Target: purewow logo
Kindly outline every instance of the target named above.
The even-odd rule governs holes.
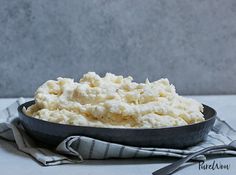
[[[199,170],[229,170],[230,168],[230,164],[224,164],[219,161],[220,162],[216,162],[214,159],[214,161],[210,163],[204,162],[199,162],[199,167],[198,165]]]

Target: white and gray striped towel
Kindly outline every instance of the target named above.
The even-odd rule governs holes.
[[[84,159],[97,159],[120,158],[158,157],[161,156],[180,157],[184,157],[189,154],[197,151],[203,148],[215,145],[229,144],[232,140],[236,140],[236,131],[225,122],[217,118],[216,122],[212,130],[205,141],[195,146],[184,149],[176,149],[154,148],[144,148],[127,146],[119,144],[111,143],[106,142],[92,138],[81,136],[73,136],[69,137],[59,144],[55,150],[49,150],[45,148],[41,148],[37,146],[31,138],[26,134],[19,121],[18,116],[17,107],[25,101],[22,97],[14,103],[5,109],[0,112],[0,137],[8,140],[16,142],[19,150],[28,154],[43,165],[47,166],[60,164],[80,162]],[[236,155],[236,151],[222,150],[220,151],[210,152],[207,154],[227,154]],[[196,158],[204,161],[205,156],[200,156]]]

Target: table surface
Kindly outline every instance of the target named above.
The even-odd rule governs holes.
[[[56,174],[60,175],[64,174],[71,175],[76,175],[80,174],[87,175],[91,174],[102,175],[106,174],[113,175],[133,175],[131,174],[140,175],[146,175],[151,174],[155,170],[165,166],[172,162],[176,161],[178,159],[170,158],[164,158],[142,159],[125,159],[95,160],[87,160],[82,163],[78,164],[59,165],[59,166],[44,167],[40,165],[33,160],[27,155],[18,151],[15,144],[4,140],[0,139],[0,170],[1,174],[8,175],[13,175],[11,174],[20,175],[31,175]],[[193,98],[216,109],[219,117],[225,120],[234,128],[236,128],[236,95],[219,95],[217,96],[190,96]],[[212,169],[202,170],[204,169],[199,170],[199,163],[193,163],[187,164],[188,167],[181,170],[175,173],[177,175],[188,175],[209,174],[215,175],[218,174],[223,175],[223,174],[227,175],[236,174],[236,157],[228,156],[229,157],[215,156],[209,158],[205,163],[209,165],[213,163],[214,160],[217,164],[230,165],[229,170],[224,169],[220,169],[210,170]],[[10,99],[0,99],[0,110],[6,107],[16,100],[12,98]]]

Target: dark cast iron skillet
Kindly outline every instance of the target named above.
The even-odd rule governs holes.
[[[29,101],[19,106],[18,109],[20,120],[27,133],[33,138],[38,141],[48,146],[52,147],[56,146],[67,137],[74,135],[86,136],[110,142],[123,144],[132,146],[145,147],[152,147],[175,148],[182,148],[195,145],[202,141],[206,138],[208,133],[211,129],[215,121],[216,115],[216,111],[208,106],[204,105],[204,115],[205,121],[198,123],[189,125],[173,127],[145,129],[143,128],[138,129],[136,128],[105,128],[81,126],[54,123],[38,119],[25,115],[22,110],[23,106],[27,108],[35,103],[35,101]]]

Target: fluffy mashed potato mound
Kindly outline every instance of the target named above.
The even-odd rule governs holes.
[[[103,78],[93,72],[88,72],[76,83],[73,79],[65,78],[58,78],[57,81],[51,80],[48,81],[38,88],[35,94],[35,104],[24,110],[25,114],[43,120],[57,123],[83,126],[106,127],[129,128],[156,128],[178,126],[191,124],[200,122],[204,120],[202,112],[203,112],[203,108],[202,104],[192,99],[183,97],[178,95],[175,90],[175,87],[169,83],[168,79],[162,79],[152,82],[147,81],[144,83],[137,83],[132,81],[132,77],[117,76],[108,72]]]

